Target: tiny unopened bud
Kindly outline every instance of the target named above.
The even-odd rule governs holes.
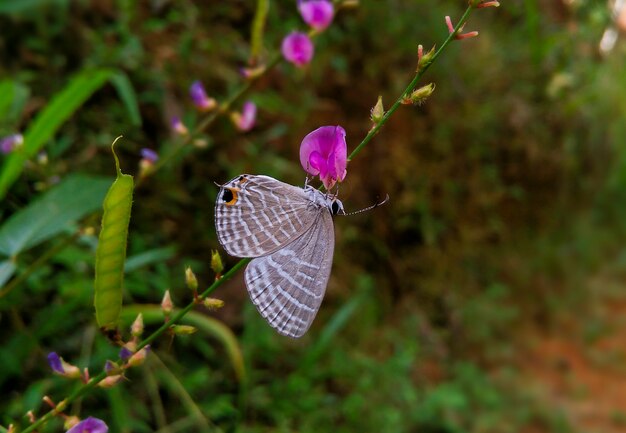
[[[67,416],[65,419],[64,424],[64,428],[65,430],[69,430],[80,422],[80,418],[76,416]]]
[[[241,75],[241,76],[245,78],[246,79],[252,79],[256,78],[260,76],[264,73],[266,69],[265,65],[258,65],[260,66],[245,68],[241,67],[239,71]]]
[[[135,367],[139,366],[143,364],[150,350],[150,346],[148,345],[143,348],[134,354],[130,357],[127,363],[127,367]]]
[[[192,141],[193,146],[194,146],[199,149],[204,149],[208,147],[209,143],[208,139],[198,138]]]
[[[36,421],[36,417],[33,411],[34,410],[29,410],[26,415],[28,418],[30,423],[34,423]]]
[[[186,283],[187,287],[194,292],[197,291],[198,285],[197,279],[195,275],[190,267],[187,267],[185,271],[185,275]]]
[[[166,290],[162,301],[161,306],[163,312],[166,317],[170,315],[172,311],[174,306],[170,296],[170,294],[169,290]]]
[[[378,99],[377,103],[375,105],[371,110],[371,117],[370,115],[371,121],[375,124],[379,124],[382,119],[385,113],[383,106],[382,97],[383,96],[379,96]]]
[[[171,126],[173,130],[177,133],[181,135],[186,135],[188,134],[188,130],[186,126],[184,125],[179,117],[175,116],[171,118]]]
[[[110,388],[114,386],[123,380],[123,375],[112,375],[114,376],[109,376],[98,382],[98,386],[102,388]]]
[[[434,91],[435,87],[434,83],[431,83],[413,91],[409,96],[405,96],[402,101],[403,104],[407,105],[409,104],[420,105],[425,102],[428,98]]]
[[[476,5],[472,5],[477,9],[491,7],[499,7],[500,5],[501,4],[497,1],[484,1],[480,2]]]
[[[220,276],[223,271],[224,268],[221,257],[218,251],[214,249],[211,253],[211,268],[216,275],[216,276]]]
[[[48,362],[54,373],[69,378],[81,378],[81,373],[79,368],[73,365],[66,362],[54,352],[48,353]]]
[[[142,313],[139,313],[137,317],[131,326],[131,335],[134,337],[140,337],[142,334],[144,330],[144,325]]]
[[[423,49],[422,45],[418,45],[418,60],[417,73],[431,63],[435,52],[435,46],[432,47],[427,53],[423,53]]]
[[[129,358],[136,350],[137,344],[135,340],[132,340],[124,344],[119,353],[119,355],[120,359],[125,360]]]
[[[8,428],[7,433],[16,433],[16,428],[14,424],[9,424]]]
[[[197,328],[187,325],[175,325],[170,328],[173,334],[180,335],[190,335],[196,332]]]
[[[213,298],[205,298],[203,302],[203,305],[210,310],[215,310],[223,307],[224,305],[224,301],[219,299]]]
[[[120,366],[116,363],[108,359],[105,363],[104,369],[107,374],[107,376],[111,376],[118,375],[122,373],[122,370]]]

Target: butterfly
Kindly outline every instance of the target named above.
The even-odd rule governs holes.
[[[215,205],[215,223],[219,242],[230,255],[245,258],[254,258],[245,269],[245,282],[250,298],[264,319],[282,335],[298,338],[306,333],[314,319],[322,302],[331,271],[334,249],[334,229],[332,215],[345,214],[342,202],[334,196],[307,185],[303,188],[296,187],[267,176],[243,174],[220,186]]]

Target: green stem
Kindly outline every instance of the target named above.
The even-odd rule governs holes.
[[[435,61],[453,39],[467,21],[474,7],[468,5],[468,7],[454,28],[454,32],[450,33],[444,42],[440,47],[433,55],[432,59],[418,70],[415,76],[403,92],[385,114],[381,120],[372,128],[361,142],[352,152],[348,158],[349,161],[353,159],[372,139],[398,108],[401,104],[404,97],[409,95],[415,88],[417,84],[424,74]]]
[[[107,373],[103,371],[89,380],[86,384],[78,388],[65,399],[57,404],[57,408],[50,411],[45,414],[35,422],[24,429],[22,433],[34,432],[41,426],[59,413],[64,411],[71,403],[97,386],[99,382],[107,377]],[[164,333],[173,325],[179,323],[184,316],[196,305],[198,305],[193,301],[180,310],[165,323],[145,339],[138,344],[137,350],[142,349]],[[250,261],[250,259],[242,259],[233,266],[223,277],[216,281],[199,296],[203,298],[206,297],[234,275]]]

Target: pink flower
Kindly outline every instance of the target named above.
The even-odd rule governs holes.
[[[318,31],[321,31],[327,28],[332,22],[334,15],[334,10],[333,3],[328,0],[298,0],[298,8],[303,19],[309,26]]]
[[[298,67],[303,67],[311,61],[314,53],[314,46],[307,34],[299,32],[292,32],[283,39],[281,50],[285,59]]]
[[[347,156],[346,131],[340,126],[323,126],[313,131],[303,138],[300,148],[300,157],[301,165],[307,173],[314,176],[318,175],[327,190],[333,187],[335,183],[343,181],[346,175]]]
[[[231,118],[236,127],[241,131],[245,132],[251,130],[254,126],[256,120],[257,108],[255,103],[251,101],[248,101],[244,103],[241,114],[236,112],[231,114]]]

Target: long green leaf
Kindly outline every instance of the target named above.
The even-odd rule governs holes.
[[[8,259],[0,262],[0,288],[4,286],[4,285],[14,273],[16,268],[15,264],[12,260]]]
[[[17,179],[22,171],[25,162],[36,154],[54,135],[70,116],[95,92],[110,80],[116,88],[130,114],[132,122],[138,124],[139,111],[133,89],[125,75],[118,71],[111,69],[90,69],[79,73],[73,77],[65,88],[55,95],[48,105],[37,115],[24,134],[24,145],[11,153],[4,163],[0,172],[0,199],[5,196],[9,188]]]
[[[128,232],[128,228],[130,221],[134,183],[133,177],[121,172],[119,161],[114,150],[115,141],[111,146],[116,165],[117,177],[111,186],[103,203],[103,210],[102,225],[96,255],[94,294],[94,303],[97,323],[100,328],[106,330],[112,330],[117,328],[120,313],[122,308],[123,292],[124,269]]]
[[[111,180],[105,177],[95,177],[82,174],[74,174],[68,176],[60,183],[33,201],[25,208],[12,215],[0,228],[0,255],[13,256],[73,227],[79,219],[96,210],[101,204]]]
[[[139,110],[136,94],[132,85],[127,75],[120,71],[111,74],[110,81],[115,88],[120,98],[124,104],[128,112],[132,124],[136,126],[140,126],[142,122]]]

